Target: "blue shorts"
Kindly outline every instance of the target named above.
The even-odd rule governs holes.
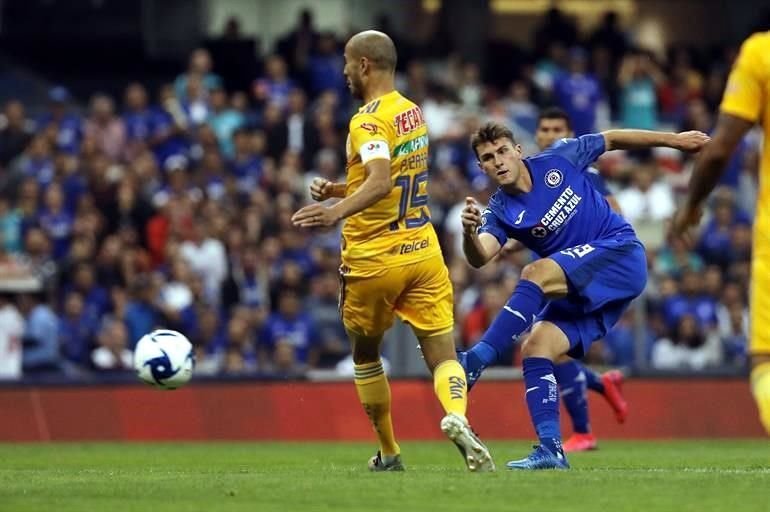
[[[553,322],[566,334],[570,344],[569,356],[579,358],[584,356],[593,342],[604,337],[619,319],[629,305],[645,288],[647,280],[647,264],[644,246],[638,239],[625,237],[616,239],[602,239],[561,251],[548,256],[562,268],[566,276],[569,289],[567,297],[549,302],[535,320]]]

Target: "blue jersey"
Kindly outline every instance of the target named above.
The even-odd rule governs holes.
[[[601,239],[614,238],[636,239],[636,235],[631,226],[619,215],[613,211],[601,193],[597,191],[586,173],[586,169],[605,151],[605,140],[601,134],[590,134],[574,139],[562,139],[538,155],[522,160],[531,176],[533,185],[529,193],[509,194],[500,189],[494,194],[482,215],[482,225],[477,232],[493,234],[502,246],[510,238],[516,239],[541,257],[566,249]]]

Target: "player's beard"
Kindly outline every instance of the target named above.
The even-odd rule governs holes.
[[[348,87],[350,91],[352,96],[357,99],[363,99],[363,87],[361,82],[360,77],[351,76],[348,77]]]

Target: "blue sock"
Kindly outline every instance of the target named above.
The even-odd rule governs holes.
[[[478,343],[473,346],[468,352],[469,361],[473,362],[477,359],[484,367],[498,362],[502,354],[515,344],[518,339],[531,325],[535,316],[543,307],[545,299],[542,289],[531,281],[521,279],[504,307],[496,316]]]
[[[572,420],[574,433],[590,433],[586,379],[583,367],[579,362],[572,360],[565,363],[559,364],[555,366],[555,373],[556,379],[559,385],[561,397]]]
[[[602,381],[601,375],[587,367],[583,365],[583,370],[586,377],[586,382],[587,388],[591,390],[599,393],[604,394],[605,390],[604,385]]]
[[[554,454],[562,452],[559,419],[559,396],[553,363],[550,359],[535,357],[528,357],[523,360],[523,371],[526,391],[525,395],[530,415],[541,445],[547,446]]]

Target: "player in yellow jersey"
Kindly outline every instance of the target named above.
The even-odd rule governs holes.
[[[732,153],[745,134],[754,124],[759,123],[764,130],[763,151],[760,168],[759,192],[753,234],[752,277],[750,295],[750,333],[751,377],[752,391],[758,406],[761,422],[770,435],[770,149],[770,32],[761,32],[750,36],[743,44],[731,71],[724,93],[717,124],[710,144],[705,148],[695,164],[685,204],[676,212],[672,225],[673,235],[685,236],[689,228],[698,224],[702,213],[702,204],[717,183]]]
[[[441,429],[459,448],[470,471],[490,471],[495,469],[489,451],[472,431],[466,418],[467,390],[464,370],[457,361],[452,333],[454,325],[452,288],[428,209],[428,135],[421,109],[394,89],[396,50],[392,40],[385,34],[374,30],[355,34],[346,44],[344,73],[352,94],[364,100],[364,105],[350,120],[347,144],[347,177],[344,185],[317,179],[311,187],[311,196],[319,202],[336,196],[343,199],[331,206],[316,203],[301,209],[291,218],[297,227],[329,227],[343,219],[340,311],[352,347],[358,396],[373,425],[379,441],[379,451],[368,463],[371,470],[402,470],[400,451],[393,432],[390,389],[380,360],[380,349],[384,332],[391,326],[396,315],[411,326],[419,341],[426,364],[433,374],[435,391],[446,413],[441,422]]]

